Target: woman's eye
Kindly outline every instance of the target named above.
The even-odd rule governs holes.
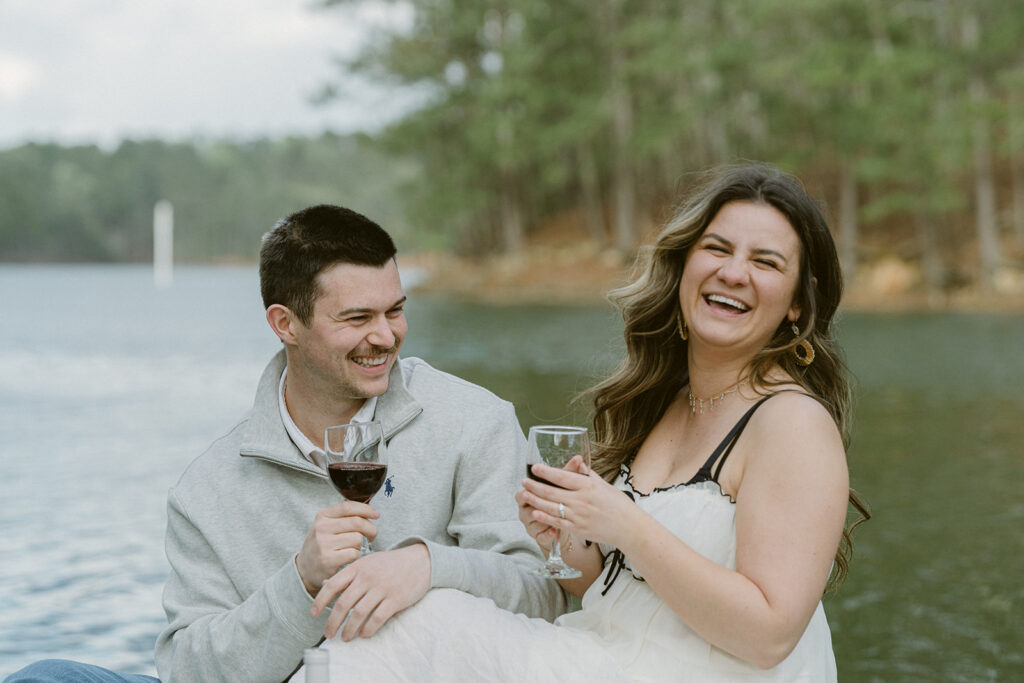
[[[705,248],[710,251],[723,253],[727,252],[725,248],[719,245],[715,244],[708,244]]]
[[[757,259],[756,262],[761,265],[774,269],[778,269],[778,264],[773,261],[765,259]]]
[[[386,315],[390,318],[396,318],[400,316],[404,313],[404,309],[399,308],[397,309],[393,309],[388,311]]]

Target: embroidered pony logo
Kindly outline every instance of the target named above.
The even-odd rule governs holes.
[[[396,489],[392,483],[392,477],[388,477],[385,481],[385,496],[390,498]]]

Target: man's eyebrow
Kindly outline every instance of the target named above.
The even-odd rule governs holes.
[[[756,248],[751,251],[756,255],[771,255],[776,257],[788,264],[788,259],[780,252],[773,249],[761,248]],[[716,233],[705,233],[704,237],[713,239],[730,248],[734,246],[731,241]]]
[[[340,317],[348,315],[371,313],[375,312],[375,309],[364,307],[354,307],[356,308],[351,308],[340,311],[335,314],[336,317]],[[407,300],[407,296],[403,296],[393,304],[386,309],[389,311],[394,309],[404,304]]]

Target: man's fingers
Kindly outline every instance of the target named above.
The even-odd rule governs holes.
[[[355,516],[340,517],[331,517],[318,518],[314,523],[314,531],[318,538],[331,537],[341,534],[353,532],[366,536],[372,540],[377,534],[377,527],[375,523],[366,518]]]
[[[354,587],[348,585],[347,590],[341,591],[337,598],[326,623],[325,628],[325,635],[328,639],[334,637],[350,615],[355,603],[360,599],[354,595],[355,591]]]
[[[345,500],[330,506],[319,511],[317,515],[331,518],[352,517],[361,517],[371,519],[375,519],[379,517],[379,512],[368,504]]]
[[[373,541],[376,537],[378,533],[378,529],[377,525],[365,519],[361,519],[359,527],[357,530],[361,535],[366,537],[369,541]]]
[[[355,532],[340,534],[333,539],[337,544],[333,550],[337,555],[336,560],[339,560],[338,565],[342,567],[358,558],[358,553],[353,557],[349,557],[346,559],[342,559],[341,555],[349,555],[348,551],[357,550],[361,547],[362,535]]]
[[[325,583],[322,594],[315,598],[316,605],[321,609],[333,599],[334,604],[325,627],[325,637],[332,638],[339,634],[342,639],[347,641],[359,636],[370,637],[393,615],[422,598],[429,588],[430,566],[429,551],[421,543],[396,550],[373,553],[357,560]]]
[[[343,624],[348,613],[340,609],[336,605],[332,610],[325,627],[325,637],[329,639],[334,637]]]
[[[384,599],[377,607],[363,625],[359,635],[364,638],[372,637],[378,630],[400,610],[398,605],[394,600]]]
[[[377,534],[377,528],[368,522],[369,526],[361,527],[357,529],[340,531],[326,536],[322,539],[325,546],[323,552],[325,557],[331,554],[331,551],[343,551],[349,549],[360,549],[364,535],[370,541],[374,540]],[[339,562],[339,567],[358,558],[358,555],[343,562]]]
[[[333,599],[344,591],[352,581],[351,575],[343,571],[325,580],[321,588],[315,597],[311,611],[312,616],[316,617],[326,608]]]
[[[376,592],[370,592],[363,596],[350,611],[346,622],[342,630],[341,639],[348,642],[362,633],[367,638],[370,634],[365,632],[364,626],[377,611],[382,601],[383,596]]]
[[[335,549],[331,566],[334,568],[329,575],[326,580],[330,578],[352,563],[359,559],[361,555],[361,536],[357,534],[353,534],[353,538],[351,543],[347,543]]]

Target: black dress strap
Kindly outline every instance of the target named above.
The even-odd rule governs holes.
[[[683,485],[687,485],[709,480],[717,483],[718,478],[725,460],[730,453],[736,441],[746,426],[756,409],[773,395],[762,397],[758,402],[751,406],[730,431],[690,481]],[[636,574],[629,568],[625,556],[619,549],[615,549],[603,558],[603,565],[610,566],[605,574],[604,585],[601,595],[606,595],[624,569],[628,569],[635,580],[644,581],[643,577]],[[628,496],[635,502],[635,496],[628,491],[622,491]],[[717,459],[719,463],[712,474],[712,469]]]
[[[688,483],[697,483],[703,481],[712,481],[717,482],[725,461],[731,452],[736,442],[748,423],[756,409],[775,394],[771,394],[762,398],[748,409],[719,444],[694,476]],[[717,460],[717,465],[712,473],[712,468]]]
[[[706,481],[713,481],[717,483],[722,469],[737,440],[744,430],[753,414],[765,401],[779,393],[798,390],[782,389],[760,399],[745,412],[690,481],[670,488],[674,488]],[[636,574],[629,566],[624,554],[617,548],[602,558],[603,564],[608,568],[604,581],[604,588],[600,593],[605,596],[624,569],[628,570],[635,580],[644,581],[643,577]],[[636,500],[634,494],[629,491],[622,491],[632,500]],[[623,464],[628,472],[635,454],[628,462]],[[669,489],[654,489],[656,491]],[[590,540],[585,543],[590,546]]]

